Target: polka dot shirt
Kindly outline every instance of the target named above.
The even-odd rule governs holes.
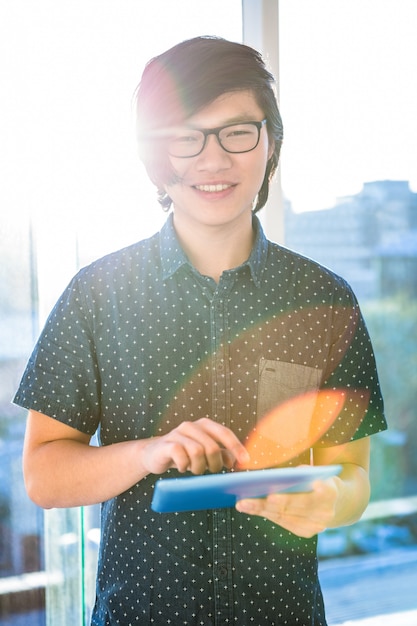
[[[305,394],[343,389],[344,402],[337,416],[325,429],[317,428],[316,446],[337,445],[387,428],[371,344],[358,305],[348,285],[325,268],[267,240],[255,216],[256,239],[250,258],[240,267],[223,273],[218,284],[197,272],[188,261],[177,240],[171,215],[159,234],[99,260],[78,273],[55,306],[33,352],[14,402],[41,412],[91,435],[98,429],[101,445],[166,433],[182,421],[208,416],[228,426],[245,442],[272,408]],[[237,513],[233,508],[158,515],[150,507],[154,483],[159,477],[151,475],[102,506],[102,531],[97,580],[97,597],[91,624],[96,626],[141,624],[176,625],[279,625],[322,626],[326,624],[317,570],[316,539],[299,538],[266,520]],[[291,443],[281,442],[281,465],[309,462],[309,449],[291,453]],[[261,466],[278,463],[262,457]]]

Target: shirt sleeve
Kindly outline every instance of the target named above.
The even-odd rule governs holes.
[[[382,397],[374,353],[370,337],[356,298],[349,286],[345,283],[345,291],[342,304],[333,307],[332,316],[332,340],[327,365],[327,370],[324,377],[321,391],[318,397],[316,409],[316,419],[323,419],[323,415],[327,410],[327,417],[331,423],[325,434],[316,444],[324,446],[337,445],[374,434],[387,428]],[[337,410],[331,407],[332,401],[336,402]]]
[[[79,274],[71,282],[58,301],[51,313],[29,360],[13,402],[23,407],[43,413],[87,434],[94,434],[98,426],[100,418],[100,380],[95,353],[90,312],[83,297]]]

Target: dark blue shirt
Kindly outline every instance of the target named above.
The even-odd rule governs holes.
[[[258,220],[254,217],[255,241],[250,258],[240,267],[223,273],[218,284],[194,270],[180,246],[170,217],[159,234],[97,261],[77,274],[54,308],[30,360],[15,399],[16,403],[43,413],[91,435],[98,429],[101,445],[166,433],[181,422],[207,416],[230,427],[244,442],[275,406],[284,407],[287,424],[268,422],[277,450],[260,446],[259,467],[309,463],[311,446],[337,445],[378,432],[386,427],[372,348],[356,299],[345,281],[314,262],[266,240]],[[102,527],[96,603],[91,624],[99,626],[114,624],[261,625],[298,624],[304,626],[321,626],[326,623],[317,572],[316,538],[303,539],[264,519],[225,509],[167,514],[154,513],[150,506],[154,482],[160,477],[149,475],[125,492],[102,505]],[[306,414],[304,424],[288,413],[289,402],[305,397],[322,397],[318,390],[341,390],[343,396],[337,414],[319,413],[318,419]]]

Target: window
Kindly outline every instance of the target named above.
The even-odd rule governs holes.
[[[400,12],[394,0],[370,0],[360,3],[319,0],[280,1],[280,88],[284,133],[281,174],[285,208],[285,244],[321,262],[346,278],[352,285],[358,297],[373,340],[390,429],[372,439],[372,501],[361,522],[351,527],[327,532],[320,537],[321,573],[329,624],[411,624],[417,621],[417,601],[410,591],[410,581],[417,573],[417,482],[416,407],[417,379],[416,274],[417,252],[417,124],[416,120],[417,92],[413,79],[417,70],[417,7],[413,1],[402,2]]]

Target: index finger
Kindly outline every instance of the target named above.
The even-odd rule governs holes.
[[[247,463],[250,457],[245,447],[244,446],[232,430],[225,426],[208,418],[201,418],[196,422],[204,431],[208,435],[227,450],[232,453],[234,457],[239,464]]]

